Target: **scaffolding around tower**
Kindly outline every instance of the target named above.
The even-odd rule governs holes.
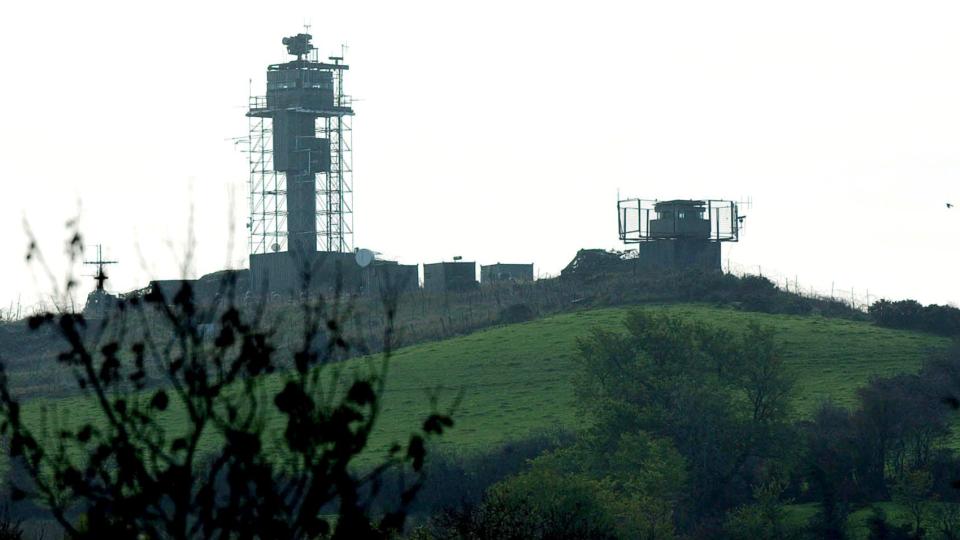
[[[251,255],[294,251],[301,259],[317,252],[349,253],[353,251],[352,128],[352,100],[344,91],[344,74],[349,68],[340,56],[330,57],[322,63],[308,33],[285,38],[284,45],[297,60],[268,66],[266,95],[250,96],[247,116],[249,120],[248,150],[249,158],[249,251]]]
[[[286,214],[286,176],[273,169],[273,156],[271,130],[273,124],[269,118],[248,115],[249,131],[247,142],[247,150],[249,166],[249,218],[247,223],[250,254],[261,254],[286,251],[287,247]],[[249,100],[249,109],[253,110],[265,107],[265,96],[251,96]]]

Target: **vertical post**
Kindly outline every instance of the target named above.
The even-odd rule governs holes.
[[[707,203],[708,206],[707,211],[708,219],[712,220],[713,218],[712,201],[708,200]]]
[[[739,231],[739,220],[736,203],[731,201],[730,205],[731,223],[731,227],[733,234],[733,241],[738,241]]]
[[[716,226],[716,240],[720,242],[720,210],[718,207],[716,210],[716,220],[715,218]],[[713,216],[710,217],[713,218]]]
[[[619,199],[617,204],[618,226],[618,232],[621,236],[621,240],[625,240],[624,230],[623,225],[625,218],[625,210],[621,208]]]

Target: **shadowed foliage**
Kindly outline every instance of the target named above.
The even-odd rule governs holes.
[[[29,483],[11,486],[15,500],[29,495],[46,507],[71,537],[84,538],[370,538],[385,537],[403,529],[407,508],[422,486],[426,440],[453,425],[448,414],[431,413],[403,445],[395,443],[380,462],[359,473],[354,463],[364,448],[379,416],[392,339],[395,298],[385,298],[386,314],[382,360],[346,379],[325,366],[363,347],[345,339],[341,322],[348,310],[335,292],[332,303],[319,298],[304,301],[299,322],[302,339],[298,347],[281,351],[272,343],[273,330],[254,311],[238,309],[233,302],[233,284],[228,278],[222,285],[224,302],[213,309],[198,309],[188,282],[170,299],[157,289],[141,299],[122,300],[110,318],[93,322],[76,313],[43,313],[29,318],[30,329],[54,331],[65,346],[57,361],[72,373],[83,394],[96,403],[97,418],[74,418],[56,425],[28,422],[0,364],[0,416],[12,463],[26,471]],[[382,507],[376,514],[370,509],[386,470],[409,468],[394,504]],[[264,375],[276,372],[286,381],[277,389],[263,383]],[[200,452],[201,440],[215,441],[213,452]],[[277,366],[294,366],[281,373]]]

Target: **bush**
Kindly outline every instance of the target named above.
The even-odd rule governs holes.
[[[868,308],[868,313],[872,321],[879,326],[903,329],[923,331],[945,336],[953,336],[960,335],[960,309],[951,306],[931,305],[925,306],[914,300],[889,301],[882,298]]]
[[[492,487],[481,504],[458,511],[449,511],[435,517],[427,527],[417,533],[415,537],[437,539],[563,540],[596,539],[601,540],[618,538],[617,522],[611,509],[619,503],[603,484],[582,476],[560,474],[544,469],[536,469],[510,478]]]
[[[677,274],[676,279],[679,298],[686,300],[717,302],[723,303],[731,301],[734,297],[733,291],[735,291],[739,281],[737,277],[730,274],[723,274],[718,272],[688,271]]]
[[[773,312],[777,295],[779,291],[775,284],[765,277],[749,275],[741,278],[737,291],[737,299],[743,304],[744,308],[752,311],[769,312]]]
[[[528,469],[530,461],[545,452],[570,443],[573,436],[564,432],[553,434],[533,435],[524,439],[509,442],[485,452],[466,456],[443,450],[431,451],[424,465],[423,471],[426,481],[409,511],[412,516],[428,516],[441,511],[474,506],[481,502],[486,491],[494,484]],[[401,495],[399,487],[409,482],[411,478],[401,478],[402,470],[386,475],[377,500],[379,504],[388,506]]]

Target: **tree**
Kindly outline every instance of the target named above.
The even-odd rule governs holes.
[[[789,529],[786,523],[781,496],[786,486],[786,482],[781,477],[771,477],[754,488],[755,503],[742,506],[728,514],[724,529],[727,536],[732,539],[753,540],[780,540],[799,537],[799,531]]]
[[[624,433],[612,448],[590,429],[574,445],[544,454],[531,462],[532,471],[544,470],[563,476],[574,476],[587,478],[596,482],[612,494],[611,500],[617,502],[607,508],[618,524],[618,536],[650,540],[674,537],[674,509],[689,487],[685,461],[669,439],[654,437],[646,433]]]
[[[30,329],[52,328],[66,345],[57,360],[74,374],[79,390],[96,406],[96,418],[66,424],[47,437],[42,424],[21,405],[0,363],[0,428],[9,441],[9,456],[29,473],[33,486],[14,486],[14,497],[33,496],[46,506],[71,537],[226,538],[311,538],[330,535],[340,538],[382,537],[402,529],[406,508],[422,485],[422,475],[406,486],[395,506],[374,517],[369,503],[386,469],[408,466],[417,474],[423,467],[426,437],[440,434],[453,423],[448,414],[431,413],[403,447],[396,443],[380,463],[359,474],[354,467],[357,456],[364,450],[379,415],[390,353],[395,299],[388,300],[383,362],[348,378],[332,375],[321,368],[360,346],[347,341],[341,322],[344,308],[337,293],[332,302],[306,301],[301,308],[301,343],[290,351],[290,371],[278,371],[283,363],[271,330],[258,312],[243,311],[232,302],[235,283],[228,279],[221,286],[225,302],[206,311],[198,306],[187,282],[172,299],[157,291],[119,303],[115,317],[96,324],[73,312],[45,313],[29,318]],[[203,325],[216,320],[216,334],[207,338]],[[75,257],[81,244],[77,235],[71,245]]]
[[[828,539],[839,539],[846,538],[846,526],[849,513],[849,500],[854,489],[854,474],[855,466],[854,457],[855,442],[852,435],[853,430],[850,414],[845,410],[829,402],[821,405],[806,428],[806,467],[805,474],[809,479],[812,491],[819,501],[820,505],[819,511],[811,523],[812,530],[818,537]]]
[[[911,532],[911,526],[908,524],[897,525],[889,522],[886,515],[880,507],[874,507],[872,516],[867,520],[868,534],[868,540],[910,540],[918,537]]]
[[[953,503],[941,503],[933,507],[933,517],[936,523],[938,532],[944,540],[956,540],[960,539],[960,505]]]
[[[755,323],[750,323],[745,334],[741,337],[736,352],[738,361],[735,365],[733,376],[746,395],[751,407],[752,420],[761,424],[780,421],[787,415],[791,396],[794,386],[794,379],[786,374],[786,369],[775,341],[775,334],[772,328],[761,327]]]
[[[754,327],[741,336],[677,318],[639,310],[627,314],[626,333],[596,331],[579,343],[581,369],[576,388],[586,413],[595,420],[597,445],[612,453],[623,435],[642,433],[669,440],[686,464],[691,482],[685,497],[682,520],[689,526],[702,519],[719,519],[725,510],[750,501],[750,488],[763,464],[774,463],[790,452],[792,434],[787,423],[786,414],[791,376],[781,367],[772,332]]]
[[[924,535],[923,522],[928,512],[929,500],[928,501],[929,491],[932,484],[932,477],[928,471],[920,470],[908,470],[903,472],[894,484],[893,493],[893,500],[903,506],[909,513],[913,520],[914,538],[920,538]]]
[[[852,418],[857,439],[857,471],[858,485],[863,497],[872,500],[879,500],[888,497],[887,480],[888,470],[899,476],[909,469],[919,469],[927,467],[939,445],[949,433],[945,407],[939,387],[943,382],[932,366],[927,366],[921,375],[900,375],[884,378],[875,378],[858,390],[859,405]]]

